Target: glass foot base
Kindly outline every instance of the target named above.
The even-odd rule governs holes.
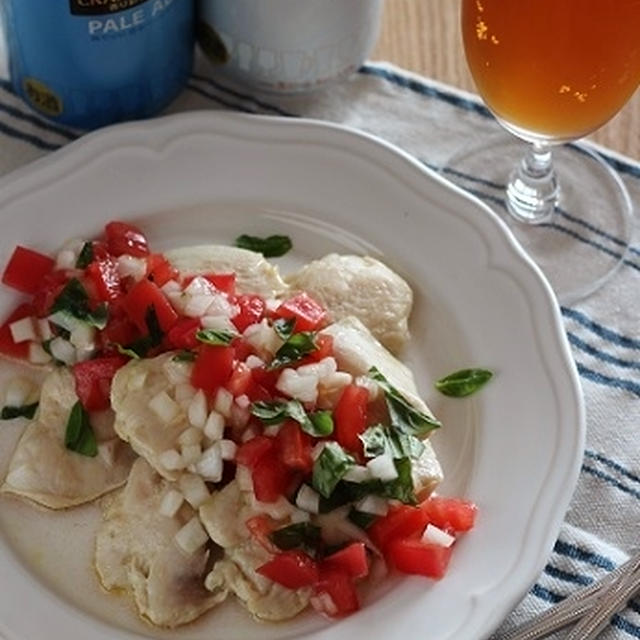
[[[526,151],[527,144],[506,133],[463,150],[450,159],[441,172],[447,178],[483,200],[502,218],[523,248],[542,270],[549,281],[560,303],[570,304],[596,291],[620,266],[628,249],[632,225],[632,205],[627,191],[619,177],[598,155],[578,143],[553,147],[553,162],[557,173],[559,188],[558,197],[552,215],[544,222],[535,225],[515,218],[509,211],[506,198],[506,189],[509,176]]]

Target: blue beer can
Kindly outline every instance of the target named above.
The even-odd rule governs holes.
[[[3,18],[8,45],[11,81],[15,91],[35,109],[52,120],[80,128],[91,129],[115,122],[152,116],[165,107],[180,92],[192,68],[194,44],[194,0],[2,0]]]

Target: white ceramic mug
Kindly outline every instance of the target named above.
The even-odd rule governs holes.
[[[262,91],[291,93],[314,90],[349,75],[358,69],[370,54],[377,40],[384,0],[198,0],[201,41],[204,51],[219,65],[220,70],[247,85]],[[224,45],[226,56],[221,47],[211,46],[215,39],[216,33]]]

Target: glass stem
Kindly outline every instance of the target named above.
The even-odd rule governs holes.
[[[550,146],[543,143],[534,143],[529,146],[525,155],[510,176],[506,191],[508,210],[519,221],[531,224],[538,224],[548,222],[553,214],[559,193],[558,182],[552,160],[552,154]]]

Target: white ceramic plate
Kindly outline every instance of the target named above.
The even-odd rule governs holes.
[[[349,130],[315,122],[196,113],[139,124],[121,125],[92,135],[0,181],[0,261],[4,264],[16,242],[51,252],[70,236],[91,237],[110,219],[131,219],[142,226],[157,249],[207,241],[229,243],[241,232],[290,234],[296,252],[281,263],[283,270],[331,251],[367,253],[381,258],[408,279],[417,295],[408,358],[416,372],[421,391],[446,425],[432,438],[448,477],[440,493],[466,496],[480,505],[477,528],[457,545],[448,575],[439,582],[410,577],[395,579],[368,598],[361,613],[332,624],[311,614],[280,625],[258,624],[231,602],[194,625],[172,632],[153,630],[136,619],[126,598],[101,593],[91,566],[91,542],[98,515],[95,505],[60,514],[44,513],[7,497],[0,500],[0,631],[9,640],[128,640],[144,637],[196,640],[314,637],[422,638],[466,640],[486,637],[526,592],[549,554],[574,487],[583,450],[584,418],[579,386],[551,289],[491,212],[390,145]],[[432,381],[461,367],[483,366],[495,371],[495,378],[480,394],[464,400],[447,399],[433,391]],[[16,426],[2,430],[0,473],[19,430]],[[6,313],[16,298],[7,291],[0,292],[0,312]]]

